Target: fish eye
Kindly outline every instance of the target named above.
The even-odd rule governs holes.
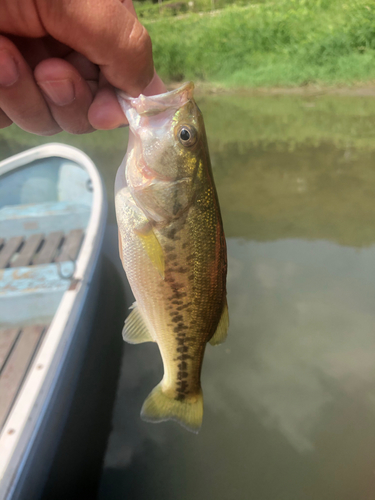
[[[178,137],[181,144],[185,146],[189,147],[195,144],[197,139],[197,133],[195,128],[185,125],[181,127],[180,127],[178,131]]]

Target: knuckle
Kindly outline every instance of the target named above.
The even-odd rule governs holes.
[[[20,36],[32,37],[41,37],[46,34],[38,14],[38,10],[34,0],[15,1],[9,0],[2,0],[0,3],[0,31]]]
[[[134,49],[138,52],[145,54],[151,54],[152,50],[151,38],[148,32],[144,26],[137,21],[136,21],[133,26],[129,39],[131,43],[133,49]]]
[[[4,50],[8,52],[14,59],[19,59],[19,52],[15,44],[8,38],[7,37],[0,34],[0,50]]]
[[[135,70],[132,75],[134,81],[134,85],[142,89],[146,87],[150,82],[153,76],[152,42],[149,34],[145,27],[141,25],[138,21],[136,21],[129,37],[129,43],[133,69]]]

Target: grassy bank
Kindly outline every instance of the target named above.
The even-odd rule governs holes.
[[[153,42],[156,67],[165,81],[191,79],[208,81],[229,86],[255,86],[302,85],[307,83],[340,84],[349,84],[360,81],[365,82],[375,79],[375,4],[366,0],[351,0],[344,2],[337,0],[278,0],[271,3],[260,3],[241,6],[233,4],[212,12],[189,13],[172,17],[156,10],[158,6],[139,7],[143,22],[150,34]]]

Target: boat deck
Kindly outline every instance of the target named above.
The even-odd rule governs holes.
[[[3,426],[25,378],[29,368],[45,333],[49,325],[31,325],[33,326],[2,328],[0,330],[0,431]]]
[[[44,291],[48,293],[57,287],[56,283],[60,276],[51,276],[51,267],[67,261],[75,261],[78,255],[84,235],[84,231],[80,229],[74,229],[65,234],[61,230],[45,234],[40,233],[27,236],[13,236],[7,239],[0,238],[0,292],[11,295],[13,293],[24,295]],[[8,416],[25,378],[49,325],[45,321],[32,324],[9,325],[5,326],[0,324],[0,432]],[[62,278],[66,283],[66,278]]]
[[[61,231],[52,232],[45,236],[44,234],[33,234],[26,239],[21,236],[14,236],[6,240],[0,237],[0,269],[11,267],[20,267],[32,265],[41,265],[55,262],[74,261],[77,257],[82,241],[84,233],[82,229],[75,229],[66,234]]]

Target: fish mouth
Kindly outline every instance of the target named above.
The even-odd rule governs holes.
[[[132,173],[128,172],[129,180],[132,179],[130,183],[134,190],[139,190],[149,186],[154,182],[173,182],[177,180],[174,176],[165,175],[154,169],[147,163],[142,152],[142,140],[140,136],[140,131],[147,127],[147,123],[151,117],[155,117],[153,121],[157,120],[160,129],[162,128],[163,122],[170,119],[170,115],[193,99],[194,86],[193,82],[187,82],[177,89],[161,94],[153,96],[146,96],[142,94],[136,98],[132,97],[121,91],[117,90],[117,96],[121,107],[127,118],[130,128],[129,143],[128,148],[133,150],[133,159],[138,158],[133,164],[135,168]]]
[[[171,108],[179,109],[181,107],[193,98],[194,84],[193,82],[187,82],[175,90],[153,96],[146,96],[142,94],[136,98],[130,96],[123,92],[118,90],[117,93],[118,100],[123,111],[128,119],[129,123],[134,119],[131,115],[134,110],[138,116],[152,116],[158,114]]]

